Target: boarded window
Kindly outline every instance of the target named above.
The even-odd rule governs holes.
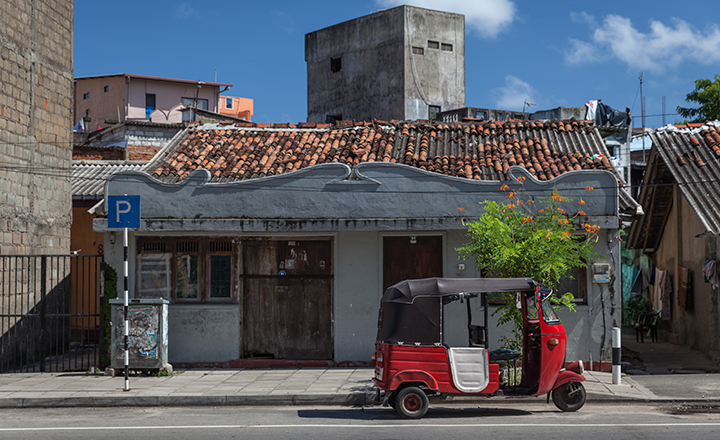
[[[446,51],[452,51],[453,49],[453,45],[451,44],[446,43],[442,43],[441,46],[441,50]]]
[[[428,48],[433,49],[439,49],[440,47],[440,45],[438,41],[428,40]]]
[[[438,115],[441,111],[441,107],[440,106],[430,105],[428,109],[428,119],[433,120],[437,120],[438,116]]]
[[[412,53],[416,55],[424,55],[424,48],[415,46],[413,46],[412,49]]]

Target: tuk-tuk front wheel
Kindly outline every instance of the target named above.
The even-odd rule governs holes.
[[[560,386],[552,391],[552,399],[556,406],[562,411],[571,412],[579,410],[584,404],[586,400],[586,391],[582,383],[576,382],[569,382]]]
[[[420,388],[413,386],[409,386],[398,392],[395,402],[395,409],[402,417],[418,419],[423,417],[429,409],[429,400],[427,396]]]

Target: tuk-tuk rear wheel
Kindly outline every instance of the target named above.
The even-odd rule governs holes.
[[[395,409],[402,417],[418,419],[422,417],[426,414],[429,407],[429,400],[426,394],[420,388],[413,386],[409,386],[398,392],[395,403]]]
[[[552,399],[556,406],[561,410],[567,412],[571,412],[579,410],[584,404],[586,400],[586,391],[582,383],[578,382],[569,382],[560,386],[552,391]]]

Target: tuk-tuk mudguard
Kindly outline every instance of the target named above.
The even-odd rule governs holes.
[[[387,390],[389,391],[393,391],[400,387],[404,383],[423,383],[430,389],[437,392],[439,388],[435,379],[431,375],[424,371],[420,370],[405,370],[396,374],[388,381]]]
[[[582,382],[586,380],[584,376],[575,372],[567,370],[562,370],[558,375],[552,389],[553,390],[566,383],[573,382]]]

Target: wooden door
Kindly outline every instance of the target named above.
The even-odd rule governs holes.
[[[243,251],[244,255],[243,340],[243,352],[245,357],[260,357],[282,359],[297,359],[327,360],[333,358],[332,294],[333,290],[332,240],[261,240],[257,241],[247,241]]]
[[[383,238],[383,291],[395,283],[408,279],[416,279],[443,276],[443,257],[442,236],[416,236],[414,244],[409,236],[388,236]]]

